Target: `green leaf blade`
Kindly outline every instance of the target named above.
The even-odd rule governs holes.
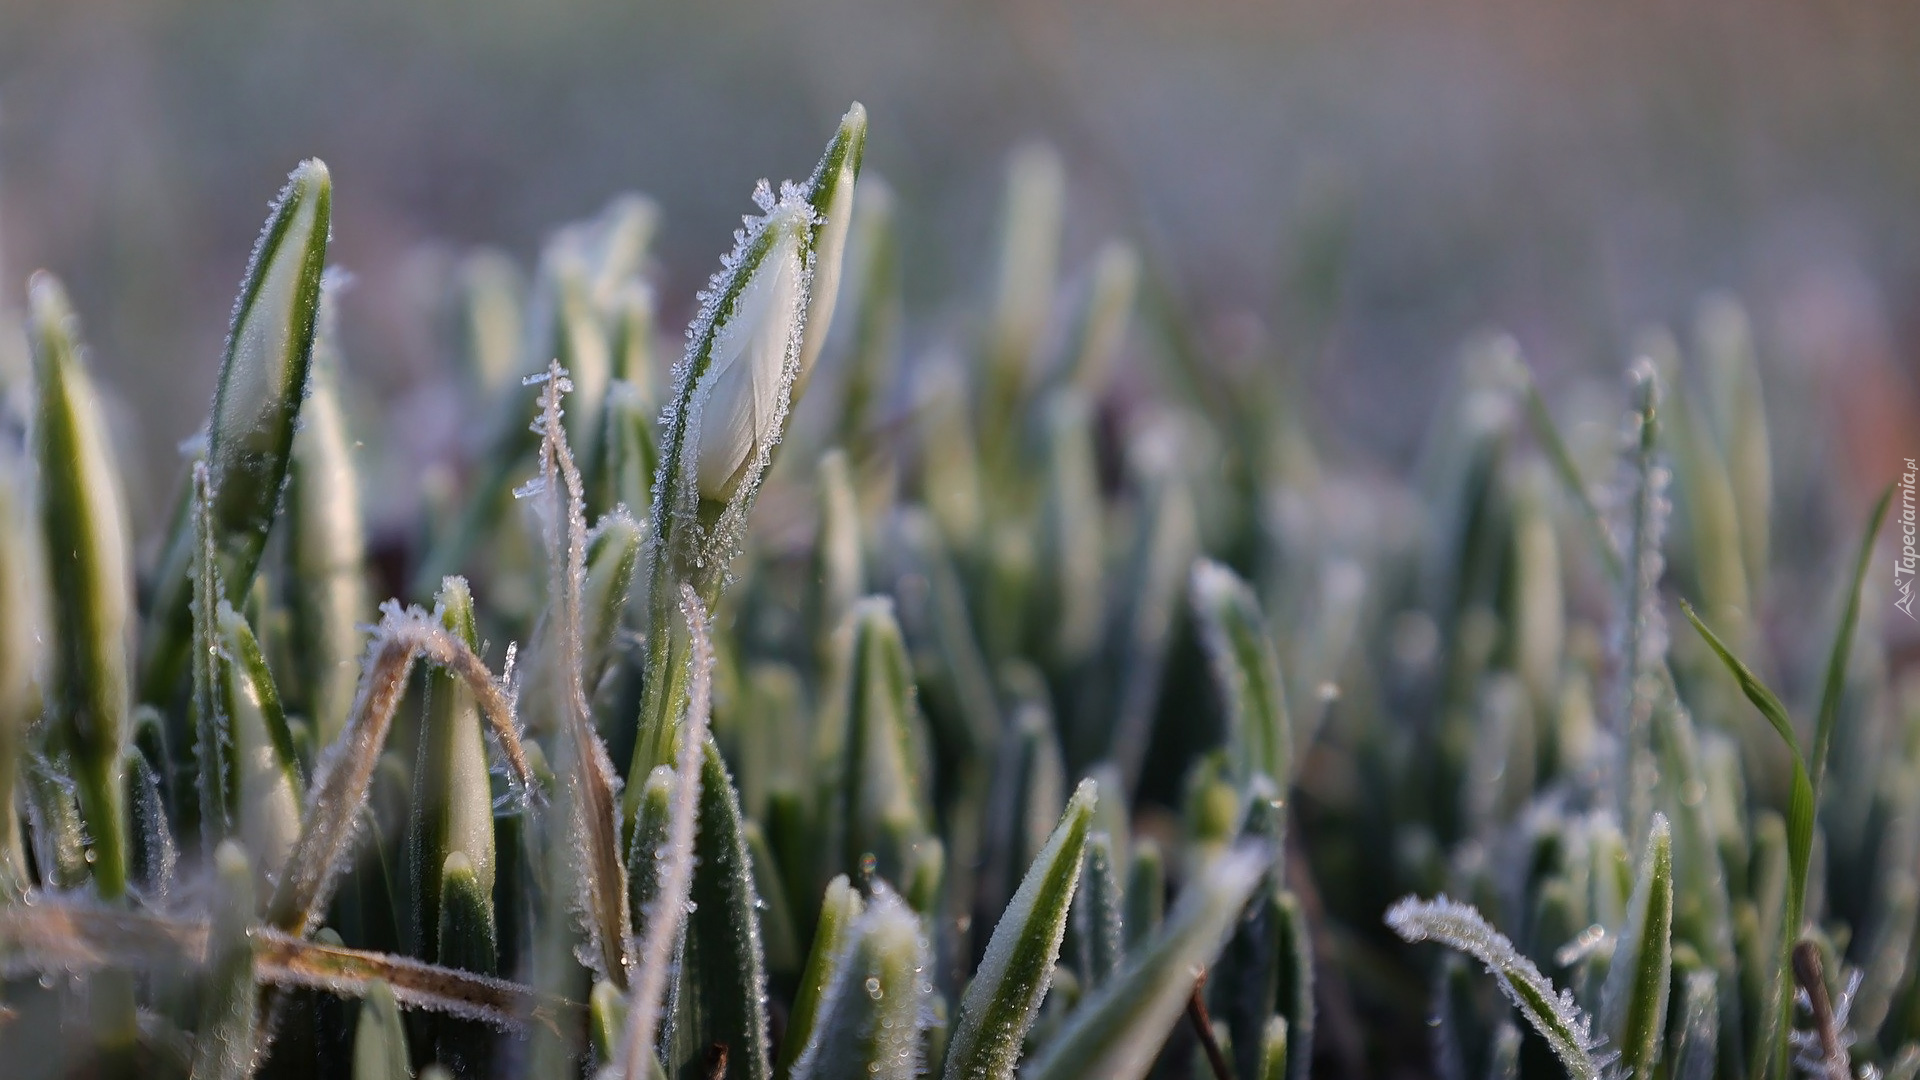
[[[1036,857],[992,934],[984,959],[965,992],[949,1044],[944,1071],[945,1080],[1010,1080],[1025,1036],[1034,1021],[1050,980],[1081,871],[1095,803],[1095,784],[1084,780],[1069,802],[1058,826]]]

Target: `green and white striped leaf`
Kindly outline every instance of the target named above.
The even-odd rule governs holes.
[[[218,715],[222,717],[230,747],[224,757],[232,771],[229,781],[231,816],[237,834],[254,857],[264,881],[276,878],[300,831],[303,786],[276,687],[258,643],[246,620],[221,600],[217,615]]]
[[[83,363],[77,321],[57,279],[37,273],[29,284],[34,381],[33,452],[39,469],[39,513],[52,609],[50,668],[44,693],[50,736],[68,757],[90,843],[91,876],[103,898],[119,897],[126,886],[125,791],[122,774],[130,705],[129,660],[133,589],[130,544],[124,499],[97,393]]]
[[[929,807],[926,737],[922,730],[911,665],[890,598],[870,597],[856,601],[836,638],[834,674],[816,734],[816,774],[821,784],[820,812],[837,871],[853,873],[867,855],[875,856],[878,876],[904,887],[914,847],[927,837]]]
[[[436,941],[445,913],[439,909],[446,892],[442,869],[457,855],[463,860],[484,910],[468,915],[490,928],[494,920],[491,896],[497,867],[491,785],[482,714],[471,690],[455,673],[442,665],[430,665],[426,677],[426,706],[414,776],[413,839],[421,942]],[[435,604],[435,619],[444,630],[474,652],[479,646],[472,595],[464,578],[445,578]],[[436,963],[465,967],[431,950],[425,956]],[[470,956],[479,952],[477,946],[462,946],[462,952]],[[492,965],[471,970],[491,973]]]
[[[808,1037],[807,1045],[792,1071],[793,1080],[836,1080],[840,1078],[870,1078],[874,1080],[910,1080],[919,1074],[921,1034],[928,1015],[927,1000],[931,993],[931,958],[920,917],[884,886],[867,909],[853,924]]]
[[[1096,787],[1084,780],[1068,803],[1059,825],[1039,852],[993,931],[983,959],[964,993],[947,1052],[943,1075],[946,1080],[1007,1080],[1012,1077],[1024,1037],[1037,1016],[1051,979],[1080,874],[1095,806]]]
[[[1226,708],[1234,760],[1250,773],[1264,774],[1284,789],[1292,780],[1292,737],[1278,655],[1264,616],[1250,586],[1224,566],[1203,558],[1194,564],[1191,586],[1192,600],[1216,683]]]
[[[277,199],[253,251],[234,309],[207,431],[207,461],[212,504],[211,529],[222,599],[238,604],[245,598],[281,502],[303,399],[306,393],[322,297],[321,281],[330,233],[331,181],[327,167],[315,158],[300,163]],[[183,662],[190,632],[188,608],[193,589],[189,570],[197,554],[191,527],[177,528],[161,561],[149,623],[141,679],[142,698],[159,704],[169,699]]]
[[[709,1047],[719,1042],[729,1048],[729,1075],[745,1080],[767,1080],[771,1075],[766,990],[758,898],[754,887],[752,863],[732,782],[717,748],[710,739],[705,743],[693,879],[680,965],[672,996],[674,1010],[667,1036],[669,1076],[696,1077]]]
[[[1611,1046],[1621,1055],[1620,1064],[1633,1077],[1651,1077],[1664,1041],[1672,963],[1671,929],[1674,899],[1671,829],[1664,815],[1655,813],[1625,922],[1616,934],[1614,949],[1602,995],[1601,1024]]]
[[[778,1075],[787,1077],[803,1050],[814,1042],[813,1034],[820,1011],[830,992],[840,958],[853,935],[853,928],[865,909],[863,899],[844,874],[834,878],[827,887],[806,964],[795,992],[781,1051]]]

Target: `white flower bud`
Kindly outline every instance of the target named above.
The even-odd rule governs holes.
[[[778,438],[798,360],[798,339],[803,323],[807,284],[806,247],[809,211],[803,202],[783,202],[766,219],[764,249],[732,303],[715,313],[717,323],[708,365],[693,398],[698,491],[704,500],[730,502],[746,474]]]

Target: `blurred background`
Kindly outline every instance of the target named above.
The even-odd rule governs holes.
[[[1068,271],[1111,234],[1136,240],[1212,362],[1289,362],[1329,443],[1397,472],[1407,465],[1465,338],[1488,325],[1512,331],[1551,388],[1590,377],[1614,382],[1637,330],[1658,323],[1684,333],[1701,296],[1730,289],[1750,306],[1769,370],[1770,410],[1818,440],[1841,502],[1861,502],[1920,447],[1914,392],[1920,324],[1920,4],[1786,0],[1642,0],[1544,5],[1534,0],[1099,0],[642,4],[609,0],[0,0],[0,303],[17,306],[28,271],[47,266],[70,283],[101,369],[122,400],[138,512],[152,523],[179,468],[174,448],[204,417],[233,292],[268,200],[300,157],[324,157],[336,178],[334,261],[354,275],[341,328],[362,403],[430,442],[462,421],[424,398],[445,351],[423,298],[445,256],[482,241],[530,262],[547,227],[592,213],[623,189],[650,193],[666,211],[657,251],[663,325],[682,326],[760,177],[802,177],[850,99],[871,110],[868,167],[893,183],[904,210],[910,354],[973,332],[952,313],[984,304],[1006,153],[1034,137],[1058,145],[1069,166]]]

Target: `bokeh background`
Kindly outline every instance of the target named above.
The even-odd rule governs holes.
[[[1052,140],[1070,165],[1069,270],[1114,233],[1138,241],[1218,362],[1291,362],[1331,445],[1403,469],[1467,335],[1496,324],[1514,333],[1549,384],[1614,376],[1641,327],[1685,328],[1700,297],[1724,288],[1746,300],[1758,326],[1778,431],[1813,431],[1840,501],[1860,502],[1920,446],[1913,391],[1920,347],[1920,4],[1789,0],[1639,0],[1546,4],[1533,0],[998,0],[639,3],[628,0],[0,0],[0,303],[16,304],[27,272],[43,265],[65,276],[86,319],[97,363],[122,397],[122,438],[137,449],[134,500],[151,521],[178,468],[174,448],[204,417],[232,294],[268,198],[298,158],[320,155],[335,173],[335,261],[355,275],[341,327],[363,403],[404,427],[458,424],[421,400],[444,361],[422,298],[437,253],[495,242],[529,262],[545,229],[637,188],[666,209],[658,253],[664,322],[682,323],[759,179],[803,173],[848,100],[863,100],[873,117],[868,167],[890,179],[905,207],[911,351],[969,332],[953,313],[984,298],[1003,160],[1022,139]]]

